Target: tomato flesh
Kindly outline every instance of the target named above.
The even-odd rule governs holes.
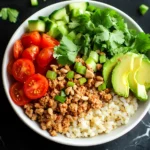
[[[13,47],[13,54],[15,59],[21,58],[20,57],[21,55],[24,49],[24,48],[22,44],[21,40],[17,40],[14,44]]]
[[[14,59],[11,59],[8,64],[7,67],[7,71],[11,76],[12,74],[12,68],[14,61]]]
[[[41,35],[38,33],[40,32],[34,31],[33,32],[25,33],[21,38],[22,43],[25,48],[30,47],[32,45],[40,46],[41,39]]]
[[[41,50],[38,55],[36,60],[37,64],[41,67],[46,67],[53,59],[53,49],[51,48],[45,48]]]
[[[32,60],[30,61],[34,61],[35,60],[37,55],[39,52],[39,47],[34,45],[30,46],[30,47],[25,49],[22,54],[22,58],[26,58]]]
[[[58,42],[60,41],[58,41],[52,37],[48,35],[43,33],[41,37],[41,48],[47,48],[48,47],[53,48],[61,43]]]
[[[43,75],[39,74],[35,74],[33,75],[27,79],[25,83],[24,84],[24,91],[26,96],[30,99],[37,99],[42,97],[43,96],[44,96],[48,89],[48,81]]]
[[[17,82],[13,84],[10,89],[10,95],[14,103],[20,106],[22,106],[30,102],[31,100],[25,96],[23,89],[23,84],[19,82]]]
[[[27,78],[34,74],[35,72],[34,64],[32,63],[33,62],[27,59],[22,58],[17,60],[13,63],[12,72],[13,76],[16,80],[21,82],[25,82]]]

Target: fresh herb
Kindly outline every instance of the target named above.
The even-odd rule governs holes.
[[[71,64],[75,62],[76,57],[78,53],[78,46],[73,43],[68,37],[64,36],[63,36],[60,42],[60,45],[54,48],[54,57],[57,58],[59,64],[65,65],[66,64]]]
[[[10,22],[15,23],[16,23],[19,13],[19,11],[15,9],[11,8],[2,8],[0,12],[0,16],[2,19],[3,20],[7,20],[7,18]]]

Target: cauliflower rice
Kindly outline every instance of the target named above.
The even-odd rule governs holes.
[[[69,128],[69,130],[66,134],[66,136],[70,138],[89,137],[97,136],[98,134],[107,133],[108,133],[113,130],[122,125],[124,125],[128,123],[131,117],[136,111],[138,107],[137,99],[133,96],[130,95],[128,98],[120,97],[118,95],[114,95],[113,93],[113,99],[107,103],[104,103],[104,106],[99,109],[94,109],[96,110],[91,109],[87,114],[81,114],[81,116],[75,121],[72,124]]]

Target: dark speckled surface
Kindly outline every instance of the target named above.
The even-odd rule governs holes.
[[[1,88],[0,91],[0,146],[0,150],[33,150],[37,149],[46,150],[52,149],[52,147],[56,149],[73,150],[113,150],[150,150],[150,117],[149,113],[145,116],[143,120],[133,129],[129,132],[120,138],[106,144],[88,147],[74,147],[58,144],[50,141],[42,137],[33,131],[24,124],[17,116],[11,107],[7,99],[3,88],[2,81],[0,81]],[[18,9],[20,13],[17,24],[15,24],[0,20],[0,60],[2,65],[2,60],[4,52],[8,42],[12,35],[22,22],[35,12],[48,5],[49,5],[57,2],[61,0],[47,0],[44,2],[43,0],[39,0],[39,7],[30,7],[30,0],[0,0],[0,8],[5,7],[12,7]],[[112,5],[120,9],[129,15],[142,27],[145,32],[150,33],[150,10],[145,16],[141,16],[137,10],[140,4],[144,3],[150,6],[150,0],[103,0],[101,1]]]

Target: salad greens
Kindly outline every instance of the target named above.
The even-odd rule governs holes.
[[[150,48],[150,35],[143,32],[139,33],[132,29],[129,29],[123,18],[119,15],[116,11],[108,9],[102,9],[94,7],[95,8],[93,11],[89,11],[85,13],[78,15],[69,19],[71,20],[68,24],[68,29],[70,32],[73,31],[76,33],[76,38],[72,41],[79,49],[76,48],[76,53],[74,50],[74,57],[79,53],[85,56],[89,55],[90,51],[92,50],[96,50],[98,49],[106,53],[107,56],[111,58],[113,56],[120,53],[125,53],[129,51],[132,51],[136,53],[146,53]],[[68,54],[67,55],[63,55],[64,58],[65,57],[72,62],[74,62],[74,58],[72,60],[72,55]],[[58,54],[56,55],[61,55],[58,51],[56,47],[54,52]],[[64,35],[62,39],[61,38],[61,43],[64,43]],[[56,57],[58,58],[59,63],[63,63],[59,61],[59,60],[62,56],[60,57]],[[62,64],[66,63],[68,62],[62,62],[64,63]],[[66,45],[68,45],[67,42]],[[79,37],[77,36],[80,35]]]
[[[74,3],[70,4],[63,8],[56,10],[48,17],[39,17],[39,21],[40,20],[44,21],[46,25],[45,32],[51,36],[56,38],[56,39],[60,40],[60,46],[55,47],[54,52],[54,57],[57,58],[58,62],[63,65],[67,64],[71,64],[75,62],[76,55],[79,55],[85,59],[89,56],[90,52],[93,51],[100,50],[106,54],[107,58],[111,58],[111,57],[120,53],[126,53],[130,51],[136,53],[140,53],[145,54],[149,51],[150,47],[150,35],[140,31],[140,33],[133,29],[129,29],[127,24],[121,15],[115,11],[110,9],[102,9],[95,6],[91,5],[87,2],[82,2],[80,3]],[[31,26],[37,26],[35,24],[33,25],[31,22]]]

